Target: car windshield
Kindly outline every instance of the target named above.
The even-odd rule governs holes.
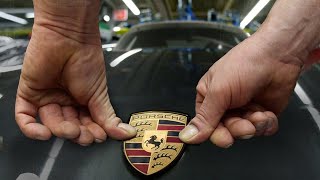
[[[171,28],[165,28],[159,29],[146,30],[133,33],[126,37],[126,40],[119,44],[118,45],[117,49],[129,50],[139,48],[151,48],[158,49],[160,48],[177,49],[230,49],[236,45],[244,39],[243,34],[238,34],[230,32],[223,30],[208,28]]]

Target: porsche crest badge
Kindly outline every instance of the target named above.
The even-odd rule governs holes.
[[[176,160],[182,152],[184,145],[184,143],[180,141],[179,137],[179,132],[186,126],[187,122],[187,116],[182,114],[171,112],[162,112],[150,111],[148,112],[143,112],[132,114],[130,120],[129,124],[134,127],[135,127],[137,131],[137,135],[132,139],[125,141],[123,146],[124,148],[124,153],[126,157],[129,162],[136,170],[145,175],[150,175],[159,172]]]

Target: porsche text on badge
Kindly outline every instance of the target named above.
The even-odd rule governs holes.
[[[150,175],[160,171],[176,160],[182,152],[184,145],[184,143],[180,141],[179,137],[179,132],[186,126],[187,122],[187,116],[182,114],[170,112],[161,112],[152,111],[148,112],[144,112],[132,114],[129,124],[137,129],[137,135],[132,139],[128,140],[124,142],[124,152],[126,157],[129,162],[134,168],[140,172],[145,175]]]

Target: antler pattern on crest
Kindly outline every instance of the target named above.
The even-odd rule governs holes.
[[[145,128],[138,128],[136,129],[137,133],[140,132],[142,132],[146,130]]]
[[[164,150],[169,150],[167,149],[172,150],[173,150],[177,152],[177,148],[176,147],[171,145],[167,145],[166,147],[161,150],[161,151]]]
[[[136,138],[143,137],[145,136],[142,134],[138,134],[137,133]]]
[[[147,125],[148,126],[152,126],[152,123],[145,121],[147,122],[138,122],[134,125],[132,126],[135,127]]]
[[[144,137],[144,135],[142,134],[137,134],[132,140],[137,138]]]
[[[160,153],[158,154],[152,159],[155,160],[162,158],[167,158],[171,159],[171,156],[173,156],[167,153]]]
[[[155,168],[157,166],[163,166],[163,163],[161,162],[157,162],[151,166],[153,167],[151,168]]]

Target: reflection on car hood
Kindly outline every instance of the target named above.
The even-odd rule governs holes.
[[[110,96],[113,97],[113,101],[118,101],[122,102],[119,111],[126,111],[126,119],[131,113],[146,110],[168,110],[186,113],[192,116],[194,112],[195,88],[200,78],[218,58],[212,52],[202,51],[187,52],[183,51],[161,50],[143,50],[127,58],[114,67],[109,66],[115,59],[126,52],[114,52],[106,54],[106,63],[108,75],[108,83]],[[138,101],[139,103],[134,106],[129,105]],[[126,97],[130,97],[130,102]]]
[[[177,91],[189,89],[194,89],[199,79],[218,58],[216,55],[211,52],[203,51],[195,51],[187,52],[183,51],[161,50],[143,50],[125,59],[116,66],[114,67],[110,66],[118,56],[123,54],[125,52],[115,52],[106,54],[106,60],[108,74],[110,79],[109,84],[111,86],[116,86],[117,93],[122,93],[130,88],[129,94],[151,94],[164,92],[168,92],[173,93]],[[161,94],[165,96],[168,94]],[[116,82],[122,82],[119,84]]]
[[[27,46],[29,42],[28,40],[22,40],[24,39],[19,40],[15,40],[7,37],[0,37],[0,67],[8,67],[12,66],[21,65],[23,60],[24,54],[26,50]]]

